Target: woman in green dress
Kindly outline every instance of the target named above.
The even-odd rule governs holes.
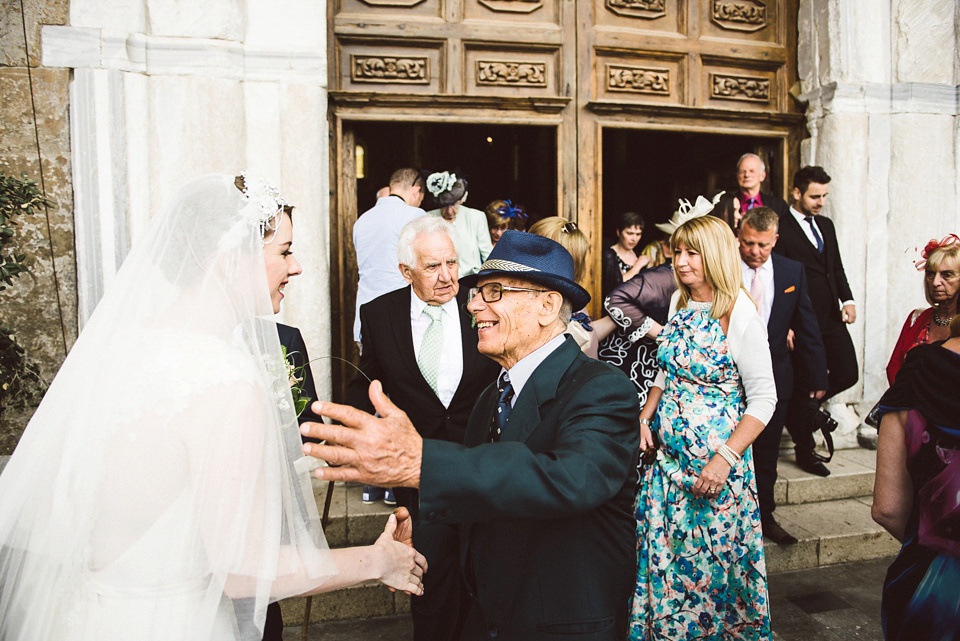
[[[669,320],[659,335],[657,359],[661,368],[640,415],[642,452],[657,446],[656,459],[645,465],[636,504],[638,575],[632,610],[630,639],[771,639],[761,525],[750,446],[774,412],[776,393],[765,327],[749,294],[742,289],[739,256],[731,230],[717,218],[697,217],[681,225],[671,238],[678,291],[672,296]]]

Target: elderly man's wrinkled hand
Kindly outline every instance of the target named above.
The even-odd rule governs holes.
[[[369,386],[369,395],[378,417],[349,406],[326,402],[315,402],[312,407],[313,413],[328,417],[342,424],[304,423],[301,427],[301,434],[325,441],[324,444],[304,443],[303,450],[305,454],[324,460],[339,467],[320,467],[315,472],[317,478],[332,481],[352,481],[380,487],[419,487],[422,450],[422,439],[406,415],[385,396],[378,380]]]

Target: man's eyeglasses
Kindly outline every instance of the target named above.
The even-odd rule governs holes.
[[[469,290],[469,300],[473,300],[478,293],[480,293],[485,303],[491,303],[499,301],[502,297],[503,292],[544,292],[550,290],[528,288],[522,287],[507,286],[494,282],[492,283],[487,283],[479,287],[474,287]]]

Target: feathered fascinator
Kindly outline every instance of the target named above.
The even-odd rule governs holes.
[[[656,224],[656,227],[669,235],[673,233],[676,229],[689,220],[707,215],[711,212],[725,192],[719,192],[711,201],[700,195],[692,206],[687,199],[680,199],[678,208],[668,222],[664,223]]]
[[[525,208],[521,205],[514,205],[511,200],[506,200],[502,206],[495,210],[496,214],[503,218],[509,219],[520,218],[526,218]]]
[[[922,259],[915,261],[915,265],[918,271],[923,271],[926,267],[927,261],[932,253],[936,250],[960,242],[960,238],[955,234],[949,234],[939,241],[932,239],[927,243],[921,252]]]

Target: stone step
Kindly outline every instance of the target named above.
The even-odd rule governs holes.
[[[329,545],[333,548],[372,544],[383,531],[387,518],[394,508],[386,505],[380,500],[370,505],[362,504],[362,485],[351,483],[335,483],[328,520],[324,531]],[[313,486],[318,510],[322,516],[329,483],[313,478]]]
[[[323,594],[312,596],[309,620],[313,623],[405,614],[410,612],[410,595],[398,592],[390,592],[388,588],[376,582],[367,582],[362,584]],[[304,618],[306,598],[296,597],[280,601],[281,609],[285,626],[302,625]]]
[[[901,545],[880,526],[873,521],[870,512],[873,497],[865,496],[812,503],[779,506],[774,514],[782,527],[800,540],[797,544],[782,546],[765,539],[765,552],[768,573],[805,569],[876,558],[897,554]]]
[[[832,475],[824,478],[804,472],[795,464],[792,453],[781,455],[778,468],[779,477],[775,487],[775,497],[778,505],[786,506],[866,496],[872,493],[874,480],[875,452],[862,449],[839,450],[828,465]],[[340,547],[372,544],[382,531],[386,518],[393,509],[379,501],[372,505],[364,505],[361,500],[362,486],[358,484],[345,484],[338,483],[334,487],[329,520],[325,533],[331,547]],[[314,479],[314,491],[319,509],[322,513],[328,483]]]
[[[782,546],[765,539],[765,551],[768,573],[799,570],[884,557],[896,554],[901,545],[873,521],[870,515],[871,496],[780,506],[775,513],[782,526],[800,540],[796,545]],[[409,595],[390,593],[384,586],[373,583],[367,583],[359,586],[313,597],[310,622],[321,622],[398,614],[409,611]],[[304,598],[281,601],[286,626],[297,625],[303,621]]]
[[[796,465],[793,454],[781,454],[778,465],[778,479],[774,489],[777,505],[794,505],[872,495],[875,474],[876,452],[858,448],[837,451],[830,463],[826,464],[831,473],[829,477],[822,477],[805,472]]]

